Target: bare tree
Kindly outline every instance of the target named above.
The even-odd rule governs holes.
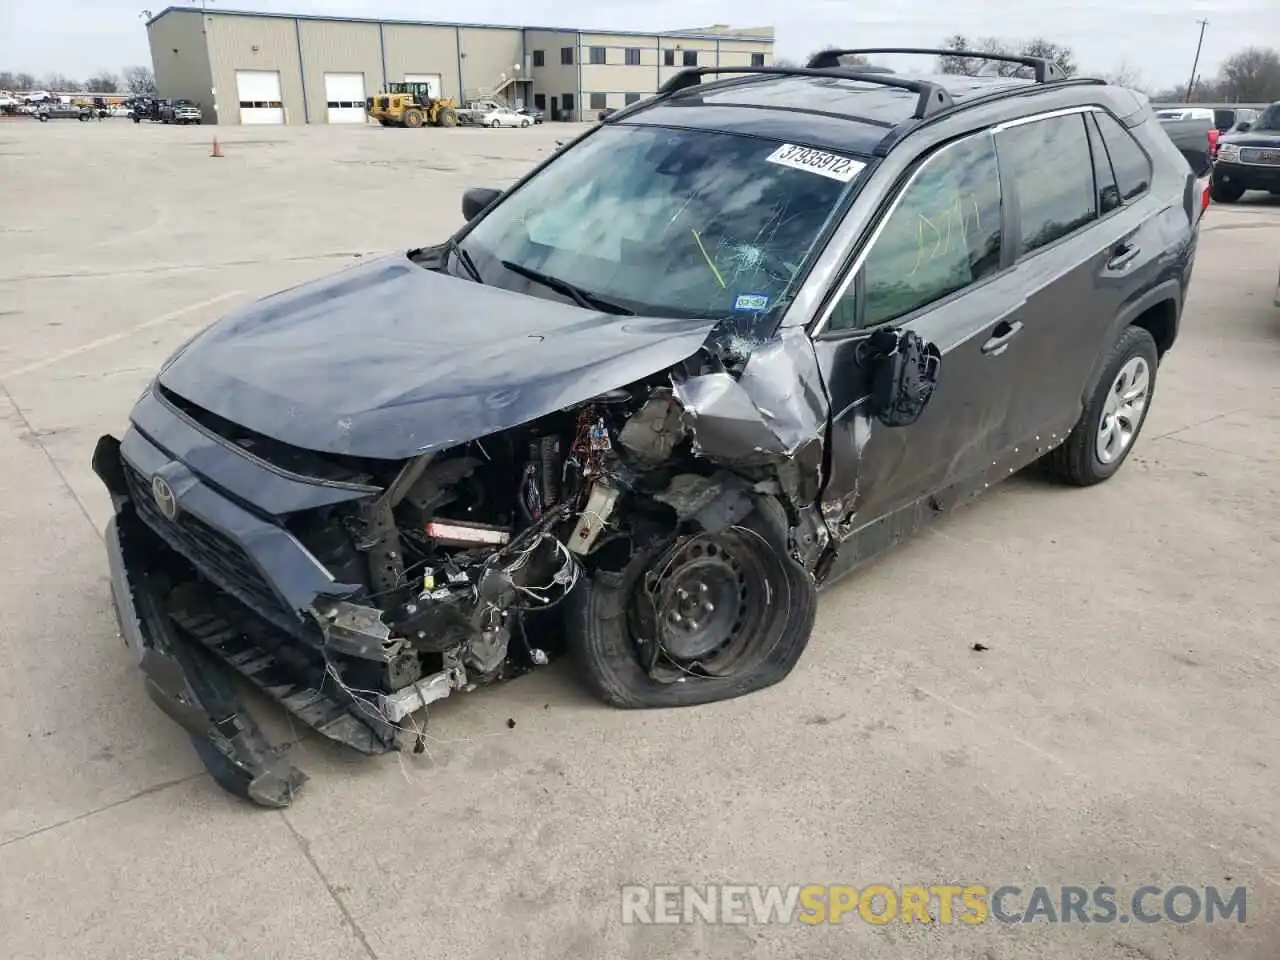
[[[1098,76],[1110,84],[1134,90],[1143,91],[1144,87],[1141,72],[1126,61],[1121,61],[1116,67],[1108,71],[1101,72]]]
[[[16,78],[13,72],[5,70],[0,72],[0,90],[12,90],[17,87]]]
[[[1074,75],[1078,69],[1072,48],[1041,38],[1013,42],[994,37],[979,38],[971,41],[963,35],[957,34],[943,40],[943,49],[956,52],[939,57],[938,70],[943,73],[973,76],[989,74],[1004,77],[1031,77],[1030,68],[1014,63],[986,60],[980,56],[965,56],[962,51],[978,54],[1037,57],[1050,60],[1067,76]]]
[[[95,93],[114,93],[120,90],[121,81],[116,75],[108,71],[100,71],[88,79],[85,85],[86,92]]]
[[[785,57],[775,57],[772,62],[773,66],[785,68],[795,68],[801,66],[795,60]]]
[[[1223,62],[1219,72],[1219,96],[1223,99],[1234,102],[1267,102],[1280,99],[1280,54],[1277,50],[1260,47],[1250,47],[1236,53]]]
[[[55,72],[47,75],[44,81],[44,85],[50,92],[78,92],[84,88],[80,82]]]
[[[36,85],[36,80],[34,76],[28,73],[20,72],[15,76],[15,88],[21,91],[30,91],[35,89]]]
[[[153,73],[149,67],[136,65],[123,68],[122,74],[127,91],[133,96],[137,97],[150,96],[156,96],[156,87]]]

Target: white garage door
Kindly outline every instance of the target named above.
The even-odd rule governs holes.
[[[362,123],[366,121],[364,77],[362,73],[325,73],[324,78],[326,95],[328,120],[329,124],[348,123]]]
[[[405,74],[405,83],[427,83],[431,98],[438,98],[441,96],[442,80],[441,74],[435,73],[428,74]]]
[[[279,71],[236,71],[237,98],[239,102],[240,122],[244,124],[283,124],[285,121]]]

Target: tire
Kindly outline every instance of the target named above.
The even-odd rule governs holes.
[[[1214,202],[1223,203],[1236,203],[1246,192],[1244,188],[1234,184],[1223,184],[1215,178],[1211,185],[1211,198]]]
[[[456,113],[453,109],[445,108],[438,115],[438,126],[450,128],[456,126],[458,122],[458,118]]]
[[[568,597],[565,623],[567,647],[583,683],[596,697],[619,709],[640,709],[691,706],[734,698],[769,687],[787,677],[802,654],[812,631],[816,609],[816,591],[811,577],[787,555],[785,518],[779,504],[767,500],[734,527],[714,535],[700,535],[676,554],[688,557],[677,562],[665,548],[638,552],[622,571],[598,570],[591,579],[584,579]],[[729,588],[728,596],[741,596],[737,626],[748,620],[759,621],[760,639],[728,665],[714,659],[724,647],[712,653],[710,661],[723,667],[719,677],[693,676],[677,681],[681,673],[674,660],[662,660],[667,682],[654,678],[642,663],[634,640],[636,624],[634,598],[641,589],[645,574],[657,568],[674,573],[689,569],[691,563],[708,564],[714,582],[718,564],[735,553],[741,557],[754,553],[745,565],[758,567],[756,581],[762,587],[759,571],[772,571],[763,590],[742,588],[742,578],[720,582]],[[753,602],[763,601],[763,614],[753,618],[742,613]],[[730,544],[732,552],[711,550],[710,544]],[[699,557],[685,552],[705,550]]]
[[[490,127],[496,129],[500,127],[500,122],[496,119],[490,122]]]
[[[403,115],[403,126],[411,128],[418,128],[424,125],[424,114],[419,110],[411,109],[405,111]]]
[[[141,121],[139,117],[135,116],[132,119],[135,124],[140,124]]]
[[[1136,444],[1154,395],[1158,365],[1158,350],[1150,331],[1131,325],[1120,336],[1112,348],[1097,386],[1085,407],[1078,422],[1062,445],[1050,453],[1043,462],[1049,473],[1068,483],[1078,486],[1089,486],[1107,480],[1118,471]],[[1144,402],[1134,424],[1133,418],[1107,412],[1112,392],[1123,393],[1132,388],[1134,381],[1122,382],[1122,373],[1128,377],[1145,366],[1146,375]],[[1106,460],[1099,455],[1103,418],[1111,417],[1111,437],[1123,435],[1125,423],[1131,431],[1123,445]]]
[[[521,122],[521,128],[527,128],[531,126],[531,120],[526,119]]]

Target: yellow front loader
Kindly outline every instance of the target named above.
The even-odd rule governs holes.
[[[415,128],[425,126],[453,127],[457,124],[456,101],[452,98],[436,98],[431,96],[428,83],[389,83],[387,90],[369,99],[367,105],[368,114],[384,126],[395,126]]]

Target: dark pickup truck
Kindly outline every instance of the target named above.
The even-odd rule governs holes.
[[[1213,169],[1212,200],[1229,203],[1239,200],[1248,190],[1264,190],[1280,196],[1280,101],[1271,105],[1251,124],[1242,123],[1231,133],[1221,137]]]

